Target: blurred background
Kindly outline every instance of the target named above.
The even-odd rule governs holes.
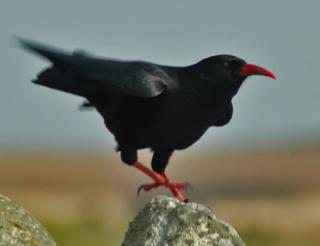
[[[152,1],[148,0],[134,1],[97,0],[91,1],[5,0],[0,3],[0,65],[1,70],[0,109],[1,118],[0,137],[0,192],[22,204],[47,227],[59,245],[119,245],[130,222],[138,211],[153,195],[167,193],[164,189],[136,197],[136,188],[149,179],[121,162],[118,153],[114,152],[115,143],[111,134],[107,132],[100,116],[94,111],[79,112],[78,105],[82,102],[81,98],[34,85],[30,82],[48,63],[17,48],[14,41],[14,34],[71,50],[80,48],[101,56],[125,59],[137,59],[172,65],[189,65],[214,54],[232,54],[243,58],[249,62],[263,66],[275,73],[277,77],[276,81],[263,77],[249,77],[234,100],[234,116],[230,124],[222,128],[211,128],[200,141],[187,150],[176,152],[168,169],[168,174],[173,180],[192,182],[195,191],[188,195],[190,199],[208,205],[218,217],[232,224],[248,245],[320,245],[320,167],[319,60],[320,54],[319,1],[233,1]],[[147,164],[150,160],[150,151],[140,151],[141,160]]]

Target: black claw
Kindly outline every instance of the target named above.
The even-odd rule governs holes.
[[[185,189],[187,193],[188,192],[190,191],[193,192],[193,185],[192,187],[191,183],[187,182],[186,185]]]
[[[141,191],[144,187],[144,185],[140,185],[137,190],[137,196],[139,197]]]

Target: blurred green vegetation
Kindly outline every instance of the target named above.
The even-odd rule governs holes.
[[[313,246],[320,245],[320,239],[315,235],[311,236],[303,235],[284,235],[278,232],[273,231],[268,231],[263,228],[254,228],[246,229],[242,230],[238,228],[238,231],[242,238],[246,243],[247,245],[260,246]]]
[[[59,224],[47,221],[42,221],[42,222],[52,236],[54,238],[58,245],[67,246],[72,246],[76,245],[80,246],[89,245],[101,246],[110,245],[119,245],[124,237],[123,231],[127,230],[120,226],[115,226],[111,224],[107,225],[101,221],[94,219],[89,219],[76,223],[63,223]]]

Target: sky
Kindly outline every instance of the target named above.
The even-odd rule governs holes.
[[[161,64],[176,65],[189,65],[209,56],[220,54],[230,54],[238,56],[250,63],[260,65],[272,71],[277,77],[276,81],[257,76],[248,78],[233,101],[234,105],[234,115],[232,121],[224,128],[211,128],[190,151],[234,150],[259,146],[278,146],[293,144],[320,142],[320,89],[319,74],[320,56],[319,1],[297,1],[293,0],[273,1],[227,1],[205,0],[201,1],[143,0],[132,1],[100,0],[85,1],[39,0],[2,0],[0,6],[0,65],[1,69],[0,92],[0,151],[20,149],[29,151],[48,150],[81,150],[85,149],[109,152],[114,150],[115,143],[111,134],[106,131],[101,118],[95,111],[78,112],[78,106],[83,100],[79,97],[35,85],[29,82],[49,63],[18,48],[14,41],[14,35],[31,39],[69,50],[80,48],[96,55],[122,59],[145,60]]]

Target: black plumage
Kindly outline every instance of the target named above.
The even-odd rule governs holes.
[[[153,170],[158,173],[163,174],[173,151],[186,148],[196,142],[206,131],[211,126],[223,126],[231,120],[233,112],[232,99],[247,76],[255,74],[265,75],[274,78],[273,74],[262,68],[254,65],[248,64],[242,59],[229,55],[212,56],[192,65],[184,67],[166,66],[140,61],[124,61],[95,57],[83,52],[76,51],[71,53],[55,49],[30,41],[19,39],[22,46],[27,49],[50,60],[53,65],[40,73],[34,83],[81,96],[88,101],[84,106],[94,106],[102,116],[106,126],[113,134],[118,144],[118,149],[121,153],[122,161],[130,165],[137,163],[137,150],[150,147],[154,152],[151,165]]]

